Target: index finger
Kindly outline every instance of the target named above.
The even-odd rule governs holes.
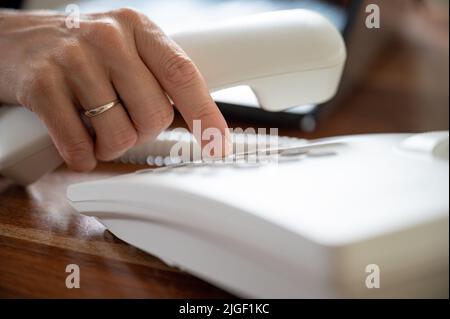
[[[166,36],[156,26],[152,25],[149,31],[148,26],[141,29],[135,30],[136,46],[139,52],[141,58],[158,80],[163,88],[172,100],[192,131],[194,120],[201,120],[201,128],[203,133],[206,129],[213,128],[218,129],[222,136],[222,155],[227,154],[229,149],[228,128],[226,121],[211,96],[204,80],[198,69],[184,51],[174,42]],[[208,140],[202,141],[202,145],[209,144]]]

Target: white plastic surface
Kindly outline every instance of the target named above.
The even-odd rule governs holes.
[[[71,185],[67,193],[72,205],[82,213],[99,218],[110,230],[124,240],[231,291],[247,296],[268,297],[305,296],[309,292],[312,297],[346,296],[355,286],[363,292],[364,266],[375,262],[384,268],[384,278],[391,278],[391,286],[398,280],[414,280],[415,273],[436,267],[448,268],[448,229],[449,195],[449,165],[448,160],[413,151],[405,151],[401,144],[413,135],[407,134],[344,137],[324,140],[342,142],[329,147],[337,155],[288,159],[280,162],[245,168],[232,166],[205,166],[164,170],[155,172],[129,174],[115,178]],[[220,267],[207,260],[195,258],[200,252],[206,258],[215,258],[218,250],[226,250],[234,256]],[[178,232],[183,244],[177,246],[166,237],[167,241],[155,240],[150,230],[157,228],[165,234]],[[253,267],[241,268],[242,257],[250,263],[261,265],[266,275],[260,277]],[[267,271],[279,279],[278,284],[261,287],[260,282],[266,280]],[[216,248],[199,247],[195,241],[207,241]],[[409,275],[401,273],[406,267],[410,270]],[[421,243],[411,246],[413,240]],[[411,267],[420,261],[420,266]]]
[[[211,91],[239,85],[248,85],[253,89],[262,107],[267,110],[278,111],[299,105],[324,102],[332,97],[337,89],[346,57],[345,45],[340,33],[332,23],[322,16],[311,11],[299,9],[264,13],[235,19],[224,23],[196,30],[189,30],[170,35],[174,40],[185,50],[199,68]]]
[[[412,151],[429,155],[444,159],[449,159],[449,132],[447,131],[445,132],[428,132],[414,135],[409,138],[404,140],[401,145],[401,148],[407,151]]]
[[[64,162],[59,155],[45,127],[35,114],[23,107],[9,106],[0,106],[0,174],[9,178],[20,184],[30,184],[46,173],[51,171]]]

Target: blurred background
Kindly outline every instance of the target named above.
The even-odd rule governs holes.
[[[448,129],[449,85],[449,2],[445,0],[368,0],[178,0],[152,0],[148,1],[130,0],[90,0],[80,1],[48,0],[29,0],[25,1],[11,1],[11,6],[33,9],[55,9],[63,11],[68,3],[78,3],[82,13],[108,10],[126,6],[138,9],[145,13],[168,33],[230,18],[259,12],[298,8],[306,8],[317,11],[328,17],[343,33],[349,51],[348,61],[338,96],[326,105],[301,105],[285,112],[273,113],[259,109],[255,98],[249,88],[241,87],[218,92],[213,94],[222,111],[232,126],[259,126],[284,128],[292,135],[292,129],[298,129],[298,135],[309,137],[356,133],[383,132],[419,131]],[[366,5],[375,3],[380,7],[381,29],[366,29]]]

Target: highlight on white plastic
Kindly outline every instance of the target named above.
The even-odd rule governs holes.
[[[270,12],[243,17],[219,24],[172,34],[171,38],[182,47],[199,68],[211,91],[242,85],[251,86],[262,108],[271,111],[279,111],[299,105],[325,102],[335,95],[346,59],[346,48],[341,34],[333,24],[320,14],[305,9]]]

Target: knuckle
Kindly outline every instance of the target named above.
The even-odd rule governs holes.
[[[125,35],[125,31],[117,21],[109,17],[107,17],[91,22],[88,30],[83,35],[83,40],[89,44],[89,46],[93,48],[100,53],[101,56],[108,60],[116,61],[118,57],[125,57],[129,55],[129,49]]]
[[[140,12],[134,9],[124,7],[126,8],[121,8],[116,10],[115,13],[119,19],[121,19],[127,21],[135,22],[139,22],[143,19],[145,19],[145,16]]]
[[[104,18],[93,23],[92,26],[92,32],[100,38],[113,39],[119,36],[120,35],[120,31],[119,27],[112,19],[108,19]]]
[[[205,102],[200,104],[195,108],[194,113],[194,119],[203,119],[211,117],[216,115],[218,111],[215,108],[211,107],[211,103],[209,102]]]
[[[114,19],[108,18],[102,18],[89,23],[89,26],[83,36],[91,46],[100,50],[103,52],[107,49],[107,52],[114,51],[118,50],[121,51],[125,50],[125,43],[123,31],[119,23],[117,23]]]
[[[106,152],[105,156],[113,156],[119,152],[126,150],[134,146],[137,140],[137,134],[135,130],[131,128],[124,129],[118,129],[114,130],[105,144]]]
[[[56,54],[55,60],[60,64],[63,68],[73,70],[81,70],[86,69],[87,65],[84,51],[79,41],[72,41],[70,42],[66,42],[62,44]]]
[[[91,155],[93,148],[92,143],[87,140],[81,140],[79,141],[75,141],[67,143],[62,146],[62,155],[65,160],[70,163],[76,165],[83,161]]]
[[[188,87],[194,80],[197,74],[197,69],[193,62],[184,54],[177,53],[168,59],[163,65],[163,72],[162,72],[164,80],[168,82],[172,85],[179,87]]]
[[[174,119],[175,114],[172,107],[165,107],[155,112],[153,112],[147,116],[142,117],[143,121],[138,121],[134,123],[137,130],[140,136],[146,136],[144,137],[156,135],[171,125]]]
[[[167,108],[165,108],[164,111],[158,113],[157,120],[158,118],[159,123],[161,123],[161,128],[162,130],[165,129],[171,125],[174,119],[175,114],[173,108],[171,107]]]
[[[55,83],[54,78],[54,73],[53,69],[49,66],[45,66],[37,69],[33,72],[32,76],[30,76],[29,81],[29,89],[33,91],[42,92],[42,91],[46,92],[50,91]]]
[[[36,100],[40,100],[44,97],[51,96],[56,88],[56,75],[55,68],[47,63],[33,69],[23,81],[21,90],[18,92],[17,97],[18,100],[22,105],[29,106]]]

